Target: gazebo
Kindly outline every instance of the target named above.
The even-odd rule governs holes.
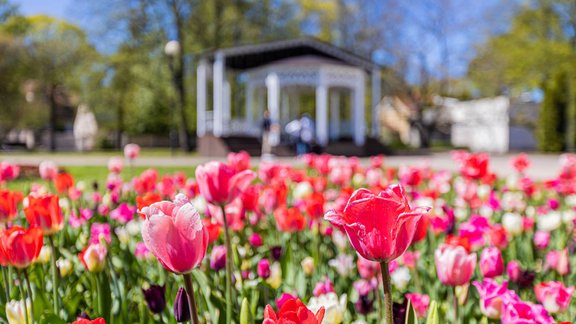
[[[199,151],[204,154],[218,155],[234,149],[226,146],[222,140],[239,137],[257,139],[260,135],[260,123],[264,110],[268,108],[272,120],[281,126],[275,136],[280,137],[284,125],[300,114],[299,98],[306,90],[315,89],[315,109],[312,117],[315,121],[316,143],[324,148],[345,133],[352,138],[354,145],[360,147],[364,146],[366,141],[365,90],[367,75],[371,78],[371,117],[370,134],[377,138],[379,131],[378,114],[377,109],[381,94],[381,67],[370,60],[337,47],[312,38],[300,38],[289,40],[221,49],[201,54],[197,69],[197,134],[199,142]],[[232,91],[230,79],[233,71],[244,88],[244,109],[239,116],[232,117]],[[350,120],[341,120],[342,97],[349,96]],[[209,80],[212,80],[212,109],[209,109]]]

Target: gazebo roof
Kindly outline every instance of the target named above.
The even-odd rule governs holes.
[[[302,56],[318,56],[334,60],[343,64],[359,67],[367,71],[380,68],[380,66],[369,59],[358,55],[328,43],[323,42],[311,37],[300,38],[250,45],[241,46],[216,50],[203,53],[201,57],[208,59],[212,62],[217,54],[223,54],[225,58],[225,64],[228,68],[240,70],[244,70],[258,67],[291,58]]]

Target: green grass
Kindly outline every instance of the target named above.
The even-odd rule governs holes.
[[[109,157],[116,156],[123,156],[123,151],[119,150],[97,150],[99,151],[81,152],[53,152],[55,153],[44,151],[3,151],[2,156],[20,156],[24,155],[31,156],[51,156],[62,157],[97,156]],[[173,156],[170,148],[143,148],[140,152],[140,157],[169,157]],[[185,153],[179,150],[175,152],[175,156],[197,156],[196,152]]]
[[[67,166],[59,168],[71,174],[74,178],[76,182],[83,181],[88,185],[91,185],[96,180],[102,188],[105,184],[109,172],[106,166]],[[7,189],[28,192],[32,183],[45,183],[41,178],[29,178],[27,179],[17,179],[7,183]],[[192,177],[194,174],[195,167],[153,167],[158,171],[160,176],[177,172],[184,172],[188,177]],[[128,180],[134,176],[138,175],[150,167],[137,166],[132,169],[125,167],[122,173],[124,180]]]

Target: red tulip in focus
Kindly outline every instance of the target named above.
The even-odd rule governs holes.
[[[25,268],[34,262],[38,258],[43,244],[43,234],[42,229],[35,227],[25,229],[19,226],[14,226],[1,232],[0,233],[0,261],[4,261],[8,264],[18,268]]]
[[[413,239],[412,244],[414,244],[421,241],[426,238],[426,236],[428,232],[428,227],[430,226],[430,222],[427,214],[423,214],[421,219],[418,225]]]
[[[21,192],[17,192],[6,190],[0,190],[0,223],[6,223],[12,221],[18,214],[18,205],[23,199],[23,195]]]
[[[63,216],[60,209],[58,196],[54,195],[48,195],[38,196],[30,195],[28,198],[28,207],[24,208],[24,211],[27,219],[31,226],[35,226],[41,228],[46,235],[52,235],[60,231],[63,227]]]
[[[278,230],[284,232],[294,232],[303,230],[305,228],[306,222],[305,218],[300,212],[297,208],[289,208],[282,206],[274,211],[274,216]]]
[[[232,167],[220,162],[213,161],[197,167],[195,172],[200,192],[205,199],[210,203],[216,205],[221,205],[229,203],[240,195],[248,186],[255,177],[255,173],[250,170],[246,170],[236,173]]]
[[[321,324],[324,317],[325,310],[324,307],[320,308],[316,314],[311,311],[298,299],[291,299],[283,303],[278,313],[275,313],[272,307],[268,304],[264,311],[264,319],[263,324],[276,324],[274,323],[282,324],[286,323],[313,324]]]
[[[377,195],[366,189],[359,189],[352,194],[343,212],[339,213],[330,210],[324,217],[334,225],[341,227],[346,231],[351,243],[358,253],[368,260],[383,262],[389,262],[397,258],[405,252],[412,242],[421,218],[430,209],[424,208],[411,208],[401,186],[394,185]]]
[[[155,203],[143,209],[142,212],[147,216],[142,227],[142,234],[143,240],[146,246],[165,268],[171,272],[183,274],[189,272],[200,264],[206,253],[208,242],[208,232],[204,226],[199,214],[189,202],[187,197],[182,194],[178,194],[175,198],[174,202],[166,201]]]
[[[438,278],[444,285],[457,286],[468,283],[473,274],[476,265],[477,257],[475,253],[469,254],[464,247],[445,244],[442,244],[435,252],[435,260]]]
[[[57,175],[54,180],[54,184],[56,189],[59,193],[64,193],[68,192],[69,189],[74,186],[74,180],[73,178],[70,174],[63,172]]]

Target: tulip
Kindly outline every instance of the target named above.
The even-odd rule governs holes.
[[[130,143],[132,144],[127,144],[124,148],[124,155],[127,160],[132,161],[139,156],[140,150],[140,146],[136,144]]]
[[[324,308],[325,312],[322,323],[339,324],[343,322],[344,315],[346,311],[347,295],[343,294],[339,299],[335,292],[331,292],[320,296],[311,298],[308,304],[308,308],[311,312],[316,313],[322,308]]]
[[[309,276],[313,274],[315,269],[315,265],[314,258],[309,256],[306,256],[301,262],[301,266],[304,273]]]
[[[60,277],[65,277],[69,275],[73,269],[73,265],[71,261],[67,259],[59,259],[56,263],[58,270],[59,268]]]
[[[267,259],[263,259],[259,261],[257,267],[257,272],[260,277],[264,279],[266,279],[271,276],[270,264],[268,260]]]
[[[54,186],[58,193],[65,193],[69,191],[74,185],[74,181],[73,177],[69,174],[65,172],[60,172],[62,173],[57,174],[55,178],[54,179]]]
[[[26,268],[34,262],[39,257],[43,243],[43,233],[41,229],[36,227],[25,229],[19,226],[14,226],[1,232],[0,233],[0,259],[6,260],[6,263],[20,269]]]
[[[410,293],[406,294],[406,299],[410,300],[411,304],[414,308],[416,312],[419,317],[425,317],[427,312],[430,301],[430,297],[429,296],[425,294],[413,293]]]
[[[273,289],[278,289],[280,286],[282,282],[282,271],[280,263],[276,262],[274,262],[270,268],[270,276],[266,279],[266,283],[270,285]]]
[[[210,258],[210,268],[215,271],[220,271],[220,270],[225,268],[226,258],[227,257],[226,252],[226,247],[222,245],[218,245],[213,247]]]
[[[50,236],[55,234],[61,230],[64,224],[63,220],[63,216],[60,208],[58,195],[46,195],[40,196],[30,195],[28,198],[28,206],[24,208],[24,212],[27,219],[31,226],[35,226],[41,228],[46,235]]]
[[[167,201],[158,202],[146,207],[142,211],[146,218],[142,227],[142,236],[145,244],[152,253],[166,269],[172,272],[184,275],[186,289],[189,297],[189,308],[191,312],[193,323],[198,323],[193,287],[190,272],[200,264],[205,256],[208,243],[208,232],[204,226],[199,214],[194,208],[185,195],[178,193],[173,202]]]
[[[91,234],[89,243],[91,244],[95,244],[99,243],[103,240],[109,244],[111,243],[111,236],[110,225],[106,223],[93,223],[90,229]]]
[[[269,304],[265,307],[263,324],[288,323],[293,322],[303,324],[321,324],[324,317],[325,311],[323,307],[322,307],[315,313],[308,309],[299,299],[295,298],[284,302],[277,314]]]
[[[541,305],[538,305],[525,302],[516,297],[517,298],[504,303],[501,324],[533,323],[544,324],[555,324],[554,320]]]
[[[109,159],[108,164],[108,168],[111,173],[118,174],[122,172],[123,166],[123,160],[119,157],[113,157]]]
[[[191,320],[191,315],[190,310],[187,293],[184,288],[179,288],[175,299],[174,306],[174,312],[175,318],[177,322],[185,322]]]
[[[489,278],[495,277],[500,275],[504,272],[504,268],[502,256],[499,250],[495,247],[487,247],[482,251],[480,258],[480,268],[484,277]]]
[[[407,286],[411,278],[410,272],[408,268],[406,267],[398,267],[391,275],[391,280],[395,287],[400,290],[404,290]]]
[[[366,189],[359,189],[353,193],[342,213],[330,211],[324,217],[333,224],[345,230],[352,245],[361,256],[369,260],[376,261],[381,263],[384,290],[386,315],[386,323],[393,324],[393,319],[390,280],[388,265],[391,261],[402,255],[411,244],[421,218],[430,209],[424,208],[411,208],[404,193],[403,188],[399,185],[392,185],[377,195]]]
[[[274,217],[278,231],[287,232],[294,232],[301,231],[305,228],[306,220],[304,216],[300,212],[297,208],[289,208],[282,206],[274,211]]]
[[[159,314],[163,312],[166,306],[165,290],[165,286],[152,285],[147,289],[141,289],[147,304],[151,312],[155,314]],[[186,304],[187,306],[187,301]]]
[[[42,161],[39,165],[39,173],[41,178],[48,181],[54,180],[58,173],[58,167],[53,161],[49,161],[45,160],[46,161]]]
[[[134,215],[136,214],[136,208],[126,203],[121,203],[118,207],[110,212],[110,217],[124,224],[134,219]]]
[[[255,233],[250,236],[249,241],[250,245],[255,248],[262,246],[263,242],[263,240],[261,236],[259,234]]]
[[[536,297],[537,299],[544,307],[549,313],[557,313],[564,312],[568,307],[570,303],[575,287],[566,287],[560,282],[554,281],[537,284],[534,288]]]
[[[9,324],[18,324],[27,323],[29,318],[31,318],[31,311],[32,307],[31,303],[29,299],[23,300],[18,300],[20,301],[12,300],[5,305],[6,312],[6,316]]]
[[[550,251],[546,256],[545,268],[549,269],[553,269],[561,275],[564,276],[568,275],[570,272],[570,262],[567,248],[561,251]]]
[[[324,278],[326,279],[319,281],[316,285],[313,290],[313,295],[317,297],[326,294],[335,292],[332,282],[328,278]]]
[[[536,231],[533,239],[535,247],[539,249],[545,249],[547,248],[550,241],[551,236],[549,232],[541,231]]]
[[[502,312],[503,299],[508,292],[507,286],[507,282],[505,281],[501,284],[499,284],[495,281],[491,279],[485,279],[481,283],[477,281],[473,282],[473,284],[476,288],[480,297],[480,309],[483,315],[491,319],[500,319]]]
[[[520,264],[516,261],[512,260],[514,261],[510,261],[507,265],[507,272],[508,276],[512,282],[517,282],[517,281],[519,278],[521,270]]]
[[[79,254],[79,258],[87,271],[91,272],[100,272],[105,269],[106,261],[106,257],[108,252],[107,247],[101,244],[97,243],[95,244],[91,244],[87,247]]]
[[[237,153],[233,152],[228,153],[227,158],[228,163],[232,168],[238,172],[250,169],[250,155],[245,151],[241,151]]]
[[[72,324],[106,324],[105,319],[103,318],[97,318],[93,320],[81,318],[73,322]]]
[[[0,190],[0,223],[3,224],[13,221],[17,217],[18,213],[18,205],[23,199],[23,194],[19,192],[15,192],[7,190]]]

